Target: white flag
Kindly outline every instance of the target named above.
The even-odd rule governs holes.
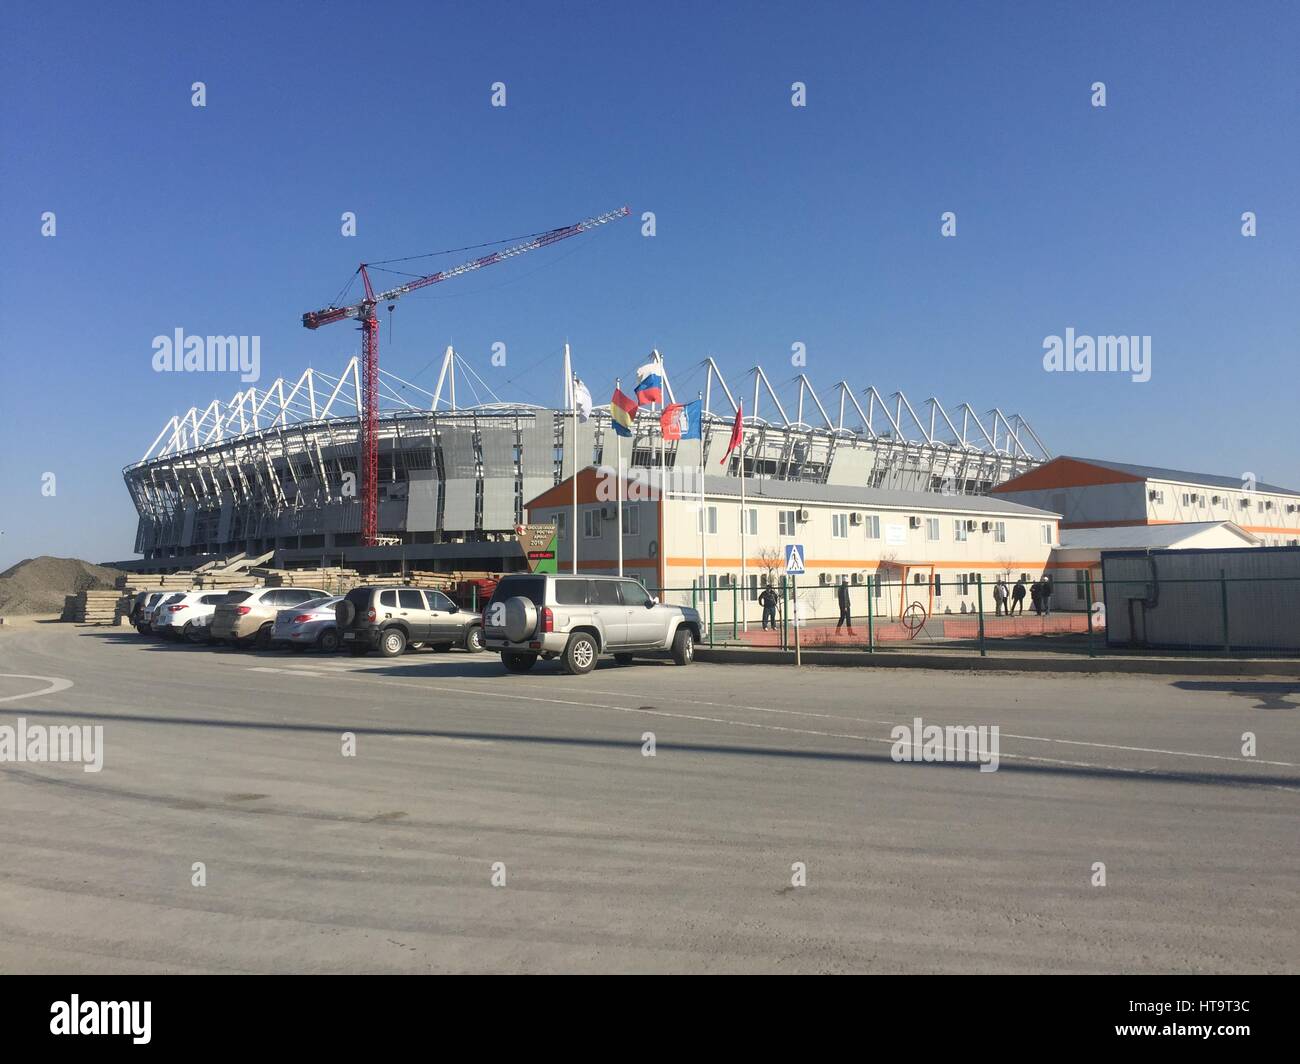
[[[575,376],[572,390],[573,394],[574,408],[580,421],[585,422],[590,418],[592,410],[592,398],[589,390],[581,380]]]

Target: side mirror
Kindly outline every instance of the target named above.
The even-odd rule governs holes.
[[[460,607],[454,604],[449,607],[449,613],[454,614],[460,612]]]
[[[655,607],[659,604],[659,600],[652,596],[646,602],[646,607],[647,609]]]

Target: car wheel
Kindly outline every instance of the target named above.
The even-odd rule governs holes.
[[[272,623],[268,623],[260,628],[256,634],[251,640],[251,644],[258,650],[266,650],[271,649],[272,643]]]
[[[673,660],[677,665],[682,666],[691,664],[694,656],[694,635],[691,629],[683,626],[678,629],[674,637],[671,651]]]
[[[384,656],[393,657],[402,655],[407,648],[407,639],[405,633],[399,628],[388,628],[382,634],[380,644],[380,651]]]
[[[466,634],[465,641],[465,649],[471,653],[480,653],[484,651],[484,640],[482,627],[475,625],[470,627]]]
[[[203,629],[192,622],[185,624],[181,634],[188,643],[196,645],[206,641]]]
[[[632,664],[634,659],[633,653],[617,653],[613,656],[616,663],[623,666]]]
[[[595,666],[598,654],[596,639],[588,633],[578,632],[571,636],[562,655],[562,663],[565,671],[572,675],[583,675],[589,673]]]
[[[503,665],[507,671],[514,673],[523,673],[529,671],[536,663],[537,655],[531,653],[504,651],[501,656]]]
[[[336,652],[340,644],[339,634],[336,629],[325,629],[317,639],[316,644],[319,651],[326,653],[331,653]]]
[[[147,625],[136,624],[135,627],[137,632],[142,635],[149,635],[149,629]]]
[[[362,644],[353,643],[348,645],[351,656],[358,657],[364,656],[369,653],[369,646]]]
[[[414,650],[423,648],[426,644],[421,641],[416,641],[408,643],[408,649]]]

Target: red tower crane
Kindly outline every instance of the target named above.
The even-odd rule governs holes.
[[[547,231],[520,243],[449,269],[417,278],[378,294],[374,293],[365,262],[357,268],[363,282],[365,296],[360,302],[340,307],[333,306],[303,314],[304,327],[313,330],[323,325],[346,319],[358,319],[361,323],[363,364],[361,405],[362,439],[362,544],[368,546],[376,545],[378,532],[377,508],[378,492],[378,411],[379,326],[375,308],[381,303],[389,303],[412,291],[468,273],[552,244],[628,215],[631,208],[625,207],[568,226]]]

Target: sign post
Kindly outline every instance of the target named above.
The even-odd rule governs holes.
[[[805,573],[803,544],[785,544],[785,572],[791,579],[791,609],[794,628],[795,654],[796,667],[801,666],[801,622],[798,611],[797,596],[797,576]]]

